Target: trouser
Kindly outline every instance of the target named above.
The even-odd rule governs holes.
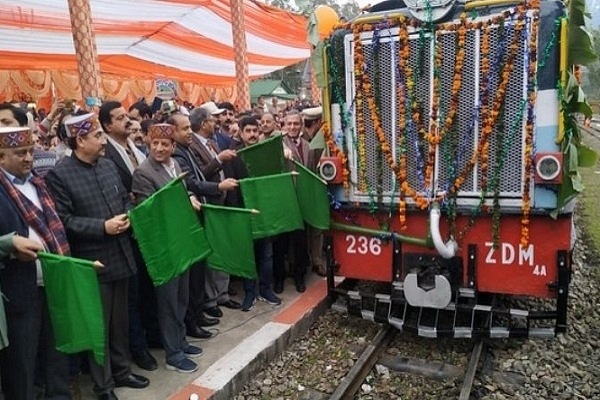
[[[267,238],[259,239],[254,241],[254,247],[258,279],[259,294],[263,294],[270,290],[273,279],[273,239],[269,237]],[[256,293],[256,280],[244,279],[244,288],[247,295]]]
[[[158,309],[158,320],[167,363],[176,364],[186,357],[183,350],[188,346],[186,339],[186,329],[184,321],[188,305],[189,293],[189,271],[188,271],[162,285],[155,287],[156,297]]]
[[[313,268],[318,270],[318,272],[325,273],[326,271],[326,263],[323,246],[324,242],[323,231],[313,227],[309,226],[307,227],[308,247],[309,255],[311,264]]]
[[[212,269],[207,265],[205,272],[205,298],[204,309],[217,306],[219,304],[226,302],[230,299],[228,292],[229,282],[229,274],[224,272]]]
[[[98,365],[91,354],[88,355],[90,373],[94,386],[94,393],[99,394],[106,393],[114,389],[115,380],[124,380],[131,372],[129,350],[129,324],[128,307],[123,306],[128,304],[128,293],[129,279],[127,278],[106,283],[99,283],[104,316],[105,332],[105,359],[103,365]]]
[[[205,297],[205,280],[206,262],[202,262],[191,267],[189,271],[189,301],[185,318],[186,325],[192,327],[197,325],[202,315],[204,307]]]
[[[290,274],[297,280],[303,279],[307,266],[309,262],[305,230],[298,230],[286,233],[277,236],[274,243],[273,250],[273,277],[275,282],[283,282],[285,279],[285,256],[287,253],[290,270]]]
[[[45,394],[43,398],[55,400],[70,399],[68,356],[55,350],[55,341],[51,324],[44,288],[38,287],[36,292],[31,294],[35,297],[34,305],[23,312],[12,312],[7,308],[7,322],[9,346],[0,352],[0,369],[4,395],[11,400],[35,400],[35,383],[41,384]],[[43,360],[43,364],[38,364],[36,369],[36,359]]]
[[[146,345],[149,347],[161,347],[161,337],[157,315],[157,303],[154,286],[145,265],[138,268],[137,277],[138,275],[139,303],[142,306],[138,308],[142,326],[145,332]],[[136,348],[136,345],[130,344],[132,351]]]

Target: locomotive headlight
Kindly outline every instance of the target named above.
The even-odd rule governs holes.
[[[558,153],[537,153],[535,161],[536,178],[534,182],[544,184],[557,184],[561,183],[562,154]]]
[[[441,19],[449,13],[456,0],[403,0],[412,15],[419,20],[427,22],[434,22]]]
[[[337,169],[335,164],[334,163],[334,162],[327,160],[329,161],[322,161],[319,170],[321,177],[327,181],[331,181],[335,177],[337,173]]]
[[[338,184],[343,182],[343,177],[342,172],[343,168],[342,163],[340,158],[336,157],[322,157],[319,162],[318,166],[318,170],[319,174],[324,180],[330,184]]]
[[[538,174],[542,179],[547,180],[553,180],[557,177],[560,172],[560,162],[555,156],[551,155],[546,155],[541,157],[538,161],[536,166],[536,170]]]

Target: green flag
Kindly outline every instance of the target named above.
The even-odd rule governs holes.
[[[229,274],[250,279],[257,279],[257,272],[255,263],[254,246],[251,224],[251,210],[229,207],[225,207],[203,204],[202,211],[206,233],[212,252],[208,259],[208,267],[219,270]]]
[[[163,284],[185,272],[193,265],[206,258],[211,252],[205,233],[190,202],[187,192],[181,179],[174,179],[128,213],[138,243],[150,276],[155,286]]]
[[[278,135],[253,145],[238,150],[238,154],[242,159],[246,167],[249,177],[256,177],[282,173],[285,169],[285,161],[283,153],[282,135]]]
[[[105,347],[105,332],[103,311],[97,274],[92,261],[40,252],[39,257],[42,267],[47,300],[56,343],[56,347],[59,351],[70,354],[88,350],[92,350],[96,363],[104,365]]]
[[[300,163],[294,161],[296,170],[299,174],[296,180],[296,191],[299,205],[304,221],[308,224],[316,228],[323,230],[328,230],[330,221],[330,207],[328,194],[325,182],[315,174]]]
[[[305,228],[304,227],[291,173],[285,173],[254,178],[247,178],[239,181],[245,207],[251,209],[256,209],[260,213],[252,215],[252,230],[254,239],[272,236],[281,233]]]

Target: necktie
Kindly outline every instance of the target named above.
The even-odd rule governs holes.
[[[215,159],[216,159],[218,154],[217,151],[216,147],[213,142],[210,139],[205,142],[205,147],[209,152],[214,160]],[[221,167],[218,172],[219,174],[219,180],[222,181],[226,178],[223,171]]]
[[[134,168],[138,167],[138,164],[137,159],[131,150],[127,147],[126,146],[125,150]]]
[[[217,158],[217,153],[214,148],[214,147],[210,141],[208,141],[205,143],[205,147],[208,151],[211,154],[212,158]]]
[[[303,162],[303,151],[301,139],[297,138],[293,140],[296,146],[296,148],[300,158],[300,161]]]

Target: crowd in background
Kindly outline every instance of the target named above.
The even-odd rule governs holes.
[[[254,241],[258,280],[243,279],[243,293],[236,293],[230,282],[236,278],[212,269],[204,262],[193,266],[189,271],[165,285],[153,287],[137,244],[131,234],[127,211],[182,172],[188,172],[185,181],[193,207],[199,211],[203,202],[228,206],[244,207],[237,182],[248,174],[236,151],[276,135],[281,135],[285,157],[315,170],[322,150],[309,145],[321,132],[321,108],[305,102],[289,101],[281,104],[275,96],[268,104],[261,96],[251,110],[238,110],[229,102],[207,102],[197,106],[176,100],[139,101],[126,109],[117,101],[107,101],[95,112],[89,112],[70,100],[57,100],[48,112],[6,103],[0,106],[0,150],[0,186],[2,212],[8,213],[0,226],[0,235],[31,239],[34,251],[37,243],[48,249],[48,242],[77,257],[101,261],[106,267],[98,271],[107,335],[107,360],[102,367],[84,355],[60,356],[53,347],[39,263],[32,256],[0,259],[6,266],[0,272],[0,283],[7,297],[7,329],[10,345],[0,352],[0,369],[3,391],[8,399],[33,400],[33,393],[43,393],[42,398],[65,399],[76,395],[74,380],[83,370],[89,372],[99,399],[116,400],[113,388],[123,386],[142,389],[149,385],[148,378],[130,372],[130,360],[145,370],[156,370],[159,365],[148,349],[159,346],[165,350],[166,369],[192,373],[198,366],[192,359],[202,355],[202,349],[188,343],[185,337],[208,339],[214,335],[207,328],[218,324],[224,315],[221,306],[250,313],[256,300],[262,300],[274,306],[280,305],[286,277],[292,278],[296,292],[305,292],[305,274],[311,270],[325,276],[322,232],[309,228]],[[12,294],[34,290],[36,312],[17,309],[22,298]],[[40,211],[58,225],[50,230],[34,216]],[[13,255],[22,255],[13,238]],[[32,273],[27,277],[18,275],[26,269]]]

